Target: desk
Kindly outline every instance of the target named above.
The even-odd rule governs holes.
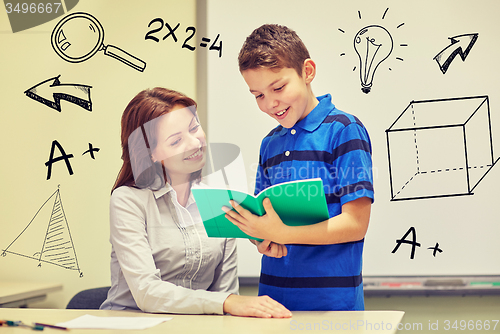
[[[45,300],[47,293],[62,290],[62,284],[46,283],[24,282],[8,282],[0,281],[0,308],[7,307],[25,307],[29,303]]]
[[[165,333],[185,333],[222,334],[227,333],[248,334],[264,334],[268,333],[277,334],[282,333],[315,332],[370,333],[395,333],[404,313],[400,311],[371,311],[337,312],[293,312],[293,317],[288,319],[265,319],[212,315],[182,315],[160,314],[148,314],[140,312],[99,310],[32,309],[1,309],[0,316],[3,320],[20,320],[27,324],[34,322],[41,322],[51,324],[68,321],[86,314],[98,316],[121,317],[172,317],[173,319],[146,330],[135,331],[131,330],[125,333],[139,332],[144,334]],[[30,329],[11,327],[2,327],[1,334],[24,334],[32,332]],[[67,333],[74,334],[90,334],[88,329],[72,329]],[[60,334],[66,332],[55,329],[46,328],[42,333],[48,333]],[[125,331],[115,330],[93,330],[97,333],[120,333]],[[386,330],[381,329],[382,324]],[[388,326],[393,330],[387,330]]]

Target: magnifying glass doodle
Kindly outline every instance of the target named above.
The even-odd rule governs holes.
[[[104,51],[105,55],[110,56],[118,60],[139,71],[143,72],[146,66],[146,63],[121,49],[112,45],[104,45],[104,29],[98,20],[93,16],[87,13],[77,12],[64,17],[55,27],[52,32],[51,39],[51,43],[54,50],[61,58],[69,62],[76,63],[82,62],[89,59],[99,51]]]

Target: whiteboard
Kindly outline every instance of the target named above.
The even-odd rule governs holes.
[[[500,244],[497,239],[500,232],[497,189],[500,182],[500,166],[494,165],[500,154],[500,65],[497,60],[500,47],[496,42],[500,24],[497,19],[500,4],[496,0],[462,1],[453,0],[433,1],[371,1],[309,0],[258,0],[243,3],[227,0],[208,0],[206,7],[207,35],[221,34],[224,45],[222,58],[208,58],[206,69],[200,68],[198,75],[206,75],[206,89],[209,139],[213,142],[229,142],[239,146],[243,155],[249,189],[253,189],[261,139],[278,124],[259,110],[238,70],[237,57],[245,38],[256,28],[266,22],[285,25],[295,30],[304,42],[317,66],[317,75],[311,85],[316,97],[330,92],[335,107],[359,117],[368,130],[372,140],[375,196],[369,228],[365,240],[363,274],[376,276],[411,275],[484,275],[500,273]],[[369,26],[383,27],[392,40],[392,50],[375,70],[370,93],[363,93],[361,83],[360,60],[354,48],[356,34]],[[242,240],[239,244],[239,276],[259,276],[260,256],[252,245]],[[419,246],[403,242],[396,250],[399,240],[411,241],[414,234]]]

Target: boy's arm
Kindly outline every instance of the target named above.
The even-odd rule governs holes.
[[[289,227],[285,229],[283,238],[286,243],[312,244],[316,245],[333,244],[357,241],[364,238],[368,228],[372,200],[367,197],[362,197],[346,203],[342,207],[342,213],[323,222],[316,224],[304,226]]]
[[[273,208],[270,200],[266,198],[263,202],[266,214],[260,217],[253,214],[231,200],[231,204],[237,212],[231,211],[227,208],[223,208],[226,213],[226,218],[235,224],[244,232],[254,237],[272,241],[281,244],[302,244],[321,245],[342,243],[361,240],[365,236],[368,226],[370,215],[372,199],[366,197],[361,197],[342,205],[342,213],[325,221],[313,225],[297,226],[289,226],[285,225],[276,213]]]

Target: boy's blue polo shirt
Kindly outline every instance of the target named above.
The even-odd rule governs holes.
[[[272,130],[262,141],[255,190],[256,194],[269,186],[288,181],[320,177],[323,181],[330,218],[340,214],[342,205],[357,198],[366,197],[374,199],[371,154],[371,143],[366,129],[356,117],[336,109],[331,100],[331,95],[318,96],[319,104],[302,120],[289,129],[279,126]],[[259,295],[267,295],[281,303],[290,310],[364,310],[364,304],[362,282],[362,262],[363,240],[355,242],[329,245],[287,245],[288,255],[281,258],[263,256],[259,289]]]

